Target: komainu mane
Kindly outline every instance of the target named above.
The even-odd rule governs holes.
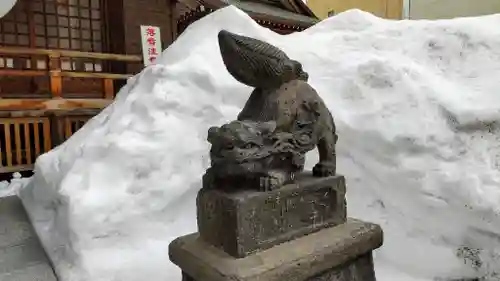
[[[313,167],[313,175],[317,177],[333,176],[336,172],[336,156],[335,147],[337,139],[335,124],[332,115],[319,95],[307,82],[308,76],[298,61],[291,59],[280,49],[263,41],[222,30],[217,36],[223,61],[229,73],[238,81],[255,88],[236,120],[222,126],[209,128],[208,140],[212,145],[210,153],[211,165],[205,176],[205,184],[233,186],[239,182],[254,182],[262,191],[275,189],[294,180],[295,174],[304,170],[305,154],[317,146],[319,154],[319,162]]]

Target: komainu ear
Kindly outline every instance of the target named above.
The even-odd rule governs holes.
[[[215,127],[210,127],[208,131],[207,140],[208,142],[213,144],[213,143],[219,134],[219,131],[220,129],[221,128],[213,126]]]
[[[295,60],[291,60],[291,61],[294,66],[295,76],[296,74],[297,78],[302,80],[307,81],[309,77],[308,73],[304,71],[301,63]]]

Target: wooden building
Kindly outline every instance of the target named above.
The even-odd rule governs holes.
[[[89,119],[111,103],[117,91],[127,78],[143,69],[140,25],[150,25],[160,27],[162,44],[165,49],[188,24],[208,13],[229,3],[212,0],[200,0],[196,3],[178,2],[171,0],[19,0],[14,7],[0,22],[0,173],[30,170],[37,156],[51,149],[67,139]],[[248,1],[231,2],[247,12],[261,24],[282,33],[287,33],[306,28],[315,23],[316,19],[310,10],[299,0],[254,0]]]
[[[176,12],[178,15],[178,33],[181,33],[188,25],[215,10],[229,5],[233,5],[244,11],[248,14],[258,23],[263,26],[271,29],[278,33],[285,34],[303,30],[315,24],[318,20],[314,14],[302,0],[209,0],[180,0],[176,6]]]
[[[379,17],[391,19],[402,19],[404,12],[404,8],[406,0],[308,0],[307,3],[312,10],[319,18],[324,19],[330,16],[352,9],[359,9],[373,14]],[[438,0],[433,2],[439,2]]]
[[[352,9],[359,9],[373,14],[381,18],[396,19],[428,19],[430,20],[460,17],[479,16],[500,13],[500,0],[482,0],[478,1],[464,0],[364,0],[307,0],[308,5],[317,16],[322,19]]]

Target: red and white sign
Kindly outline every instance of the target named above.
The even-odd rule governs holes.
[[[147,66],[155,62],[157,58],[161,53],[162,49],[161,48],[161,43],[160,28],[153,26],[140,26],[143,54],[144,65]]]

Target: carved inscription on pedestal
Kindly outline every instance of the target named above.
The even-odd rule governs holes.
[[[329,222],[337,209],[337,192],[329,187],[310,193],[304,192],[295,192],[288,196],[283,198],[279,195],[276,197],[269,197],[262,206],[254,206],[247,214],[245,221],[253,221],[253,223],[249,224],[250,228],[248,233],[254,238],[258,245],[263,244],[275,239],[279,235],[305,228],[315,228]]]

